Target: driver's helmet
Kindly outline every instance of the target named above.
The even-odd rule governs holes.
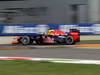
[[[60,30],[56,30],[50,29],[52,30],[48,30],[48,35],[68,35],[66,33]]]

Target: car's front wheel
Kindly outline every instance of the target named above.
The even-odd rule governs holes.
[[[30,38],[27,36],[23,36],[20,40],[23,45],[27,45],[30,44]]]

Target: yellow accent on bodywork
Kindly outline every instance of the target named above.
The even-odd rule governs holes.
[[[48,35],[54,35],[54,30],[48,30]]]

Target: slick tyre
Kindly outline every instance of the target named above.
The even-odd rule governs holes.
[[[23,36],[20,40],[23,45],[27,45],[30,44],[30,38],[27,36]]]
[[[66,44],[69,45],[75,44],[74,38],[71,36],[67,36],[66,39]]]

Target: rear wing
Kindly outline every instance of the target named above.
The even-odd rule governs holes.
[[[69,35],[72,36],[73,36],[74,40],[79,42],[80,40],[80,30],[76,29],[70,29],[70,31]]]
[[[76,29],[70,29],[70,32],[76,32],[80,33],[80,30]]]

